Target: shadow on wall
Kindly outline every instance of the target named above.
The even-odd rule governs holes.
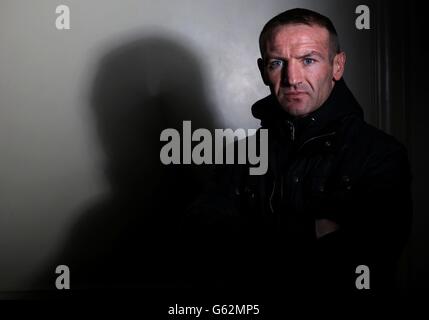
[[[189,165],[176,165],[164,166],[160,161],[160,148],[167,142],[160,142],[160,132],[166,128],[175,128],[181,133],[183,120],[191,120],[193,128],[203,127],[213,130],[211,109],[206,98],[203,75],[199,59],[186,47],[166,37],[147,37],[123,45],[108,53],[101,61],[94,83],[91,106],[106,157],[105,169],[111,189],[109,194],[81,215],[60,253],[44,270],[40,287],[55,289],[55,267],[60,264],[69,265],[72,288],[108,288],[161,287],[182,285],[184,280],[180,266],[179,232],[176,227],[185,209],[198,194],[207,179],[209,167]]]

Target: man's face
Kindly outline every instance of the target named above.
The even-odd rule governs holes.
[[[300,117],[305,116],[320,107],[329,96],[334,85],[334,80],[339,80],[342,76],[344,68],[345,58],[344,52],[338,54],[331,60],[329,32],[324,28],[316,25],[310,26],[302,24],[291,24],[277,27],[267,36],[265,53],[263,59],[259,59],[258,64],[265,84],[269,85],[272,93],[277,97],[278,101],[285,111],[294,116]]]

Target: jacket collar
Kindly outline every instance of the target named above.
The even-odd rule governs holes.
[[[297,118],[293,117],[284,111],[277,101],[276,97],[272,94],[256,102],[252,107],[252,113],[254,117],[261,120],[261,126],[265,128],[272,128],[278,130],[281,135],[287,134],[290,138],[293,135],[298,138],[302,138],[327,133],[334,128],[336,123],[342,119],[350,115],[354,115],[363,118],[363,111],[359,104],[347,86],[344,80],[342,79],[336,82],[330,95],[326,101],[316,110],[305,117],[301,118]],[[288,127],[293,125],[293,133]]]

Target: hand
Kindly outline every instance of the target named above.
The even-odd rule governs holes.
[[[315,228],[317,240],[324,236],[328,234],[336,231],[339,229],[339,225],[335,222],[331,220],[327,219],[319,219],[315,220]]]

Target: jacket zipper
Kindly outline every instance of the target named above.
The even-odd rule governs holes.
[[[273,188],[270,196],[269,201],[270,208],[272,213],[274,213],[274,210],[272,204],[272,199],[274,195],[276,183],[276,179],[274,179]]]
[[[329,133],[313,137],[308,139],[298,148],[297,153],[308,143],[317,139],[324,138],[322,137],[332,136],[336,134],[336,132],[331,132]],[[272,213],[274,213],[273,204],[272,206],[272,201],[274,194],[276,186],[276,179],[274,179],[273,188],[270,197],[269,202],[270,208]],[[290,126],[292,142],[295,138],[295,128],[292,122],[288,121],[289,126]],[[281,186],[281,201],[283,198],[283,179],[282,177]]]
[[[290,121],[289,120],[287,121],[289,126],[291,136],[291,140],[294,141],[295,139],[295,128],[294,124]]]

